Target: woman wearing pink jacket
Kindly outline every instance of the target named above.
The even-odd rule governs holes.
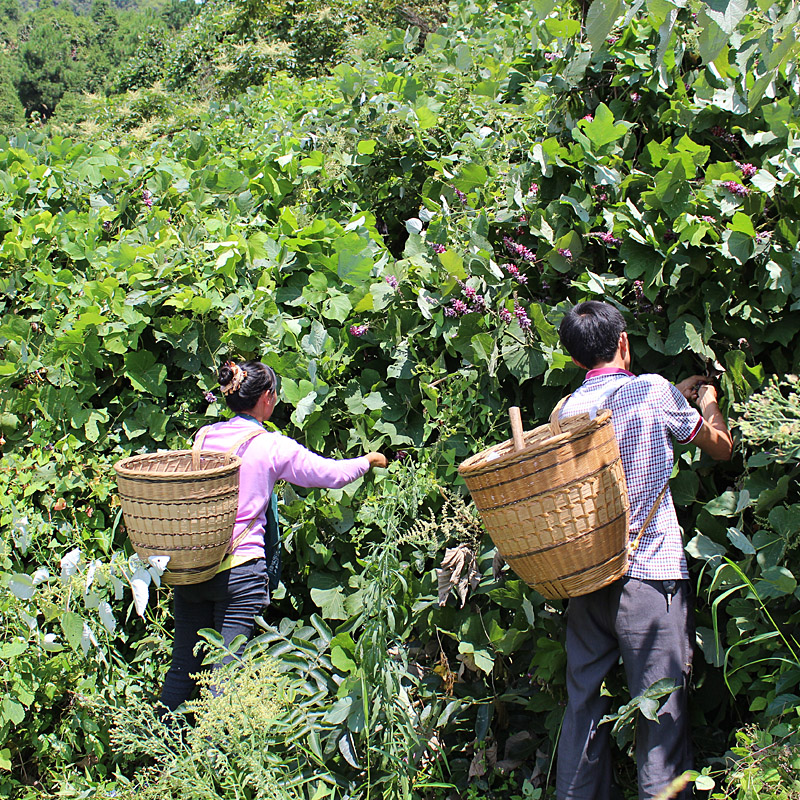
[[[203,437],[202,449],[220,451],[235,450],[241,458],[238,508],[231,549],[214,577],[201,583],[177,586],[174,590],[174,616],[175,626],[172,661],[161,694],[161,703],[173,712],[190,697],[196,686],[193,676],[201,670],[202,655],[193,655],[200,628],[212,628],[218,631],[228,646],[239,635],[250,637],[253,633],[255,617],[269,602],[265,556],[265,534],[269,502],[276,482],[282,479],[305,488],[339,488],[361,477],[373,467],[386,467],[384,455],[373,451],[358,458],[340,460],[323,458],[286,436],[263,429],[263,422],[270,418],[278,401],[276,375],[271,368],[258,361],[250,361],[239,364],[229,361],[219,369],[220,386],[228,406],[237,416],[202,429],[197,435]]]

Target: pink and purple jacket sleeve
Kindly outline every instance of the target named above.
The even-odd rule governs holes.
[[[341,488],[369,472],[369,462],[366,456],[352,459],[329,459],[314,453],[288,437],[271,431],[265,431],[250,442],[239,454],[242,459],[239,480],[239,503],[233,537],[242,532],[256,515],[257,520],[246,537],[237,547],[235,553],[237,557],[264,557],[264,533],[266,518],[266,505],[276,482],[282,480],[304,488]],[[226,451],[255,427],[256,423],[240,417],[210,426],[203,447],[215,451]]]

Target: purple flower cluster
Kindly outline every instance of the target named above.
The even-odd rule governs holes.
[[[441,244],[434,243],[430,243],[430,247],[432,248],[435,253],[440,254],[446,252],[446,246]]]
[[[722,186],[734,195],[742,197],[746,196],[750,194],[750,189],[735,181],[730,180],[728,181],[723,181]]]
[[[635,91],[630,93],[630,99],[633,104],[638,104],[641,100],[642,95],[638,92]]]
[[[764,231],[756,234],[756,240],[757,244],[765,244],[769,242],[771,238],[771,232]]]
[[[610,247],[614,247],[622,244],[622,240],[618,238],[614,237],[613,233],[608,232],[594,234],[605,244]]]
[[[204,393],[204,398],[208,403],[212,403],[216,402],[216,397],[212,390],[208,391]]]
[[[742,163],[735,161],[736,166],[739,168],[743,175],[744,179],[748,180],[755,176],[757,169],[752,163]]]
[[[613,35],[607,37],[606,42],[608,45],[612,45],[616,44],[619,40],[619,36]]]
[[[499,310],[498,314],[502,322],[507,324],[511,322],[512,318],[511,312],[506,308],[504,307]]]
[[[465,193],[454,187],[453,187],[456,195],[462,204],[467,205],[467,197]]]
[[[142,189],[142,196],[144,204],[149,208],[152,208],[154,200],[151,194],[148,189]]]
[[[444,309],[445,316],[449,317],[464,316],[469,310],[466,304],[461,300],[456,298],[451,300],[450,306]]]
[[[386,283],[391,287],[396,289],[398,286],[398,280],[394,275],[390,275],[385,277]]]
[[[366,334],[369,328],[369,324],[365,324],[361,325],[354,325],[349,328],[349,332],[351,336],[357,337],[361,337]]]
[[[459,280],[458,282],[462,290],[462,294],[466,297],[470,304],[469,311],[481,313],[485,313],[487,309],[485,298],[481,295],[473,288],[468,286],[463,282]]]
[[[515,300],[514,305],[514,313],[520,326],[524,330],[529,330],[531,327],[531,322],[524,308]]]
[[[582,117],[580,121],[593,122],[593,115],[591,114],[586,114],[586,115]]]
[[[110,220],[106,220],[102,222],[102,226],[103,230],[108,231],[111,229],[112,224]]]
[[[539,190],[539,188],[538,184],[534,183],[532,183],[529,188],[528,195],[531,196],[538,194]]]
[[[637,302],[641,302],[643,298],[643,282],[640,280],[635,280],[633,283],[634,292]]]
[[[545,60],[552,63],[552,62],[556,61],[561,58],[561,54],[557,52],[546,52],[544,55]]]
[[[516,242],[508,236],[503,236],[503,243],[510,255],[517,257],[526,261],[533,261],[535,257],[532,251],[523,245]]]
[[[711,133],[712,135],[729,143],[737,143],[737,136],[718,125],[711,127]]]
[[[502,269],[506,270],[510,276],[518,282],[523,285],[527,284],[528,279],[526,275],[520,272],[519,268],[515,265],[510,263],[502,264]]]
[[[571,250],[564,248],[559,248],[557,252],[561,256],[567,260],[571,262],[572,256]]]
[[[704,215],[700,217],[701,220],[707,223],[712,224],[716,222],[716,218],[712,216],[708,215]]]

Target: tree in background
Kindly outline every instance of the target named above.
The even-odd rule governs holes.
[[[15,66],[12,60],[0,53],[0,134],[24,124],[24,108],[18,97],[14,80]]]

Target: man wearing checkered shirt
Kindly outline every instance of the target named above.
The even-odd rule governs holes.
[[[691,376],[676,386],[656,374],[631,374],[631,354],[623,316],[612,305],[591,301],[575,306],[563,319],[559,331],[562,344],[579,367],[588,370],[583,385],[569,397],[560,414],[561,418],[609,407],[619,445],[629,494],[631,541],[657,502],[658,507],[639,542],[625,577],[602,589],[568,601],[566,642],[568,703],[558,745],[557,800],[607,800],[611,795],[610,724],[598,725],[609,709],[609,698],[601,695],[601,684],[621,656],[632,696],[638,696],[659,679],[670,678],[677,687],[660,710],[657,722],[640,717],[637,724],[636,745],[640,800],[654,797],[692,765],[686,696],[692,651],[693,608],[681,532],[667,483],[673,468],[673,439],[682,444],[693,442],[715,459],[728,460],[733,442],[718,405],[716,391],[702,376]],[[688,400],[694,401],[701,413],[690,406]]]

